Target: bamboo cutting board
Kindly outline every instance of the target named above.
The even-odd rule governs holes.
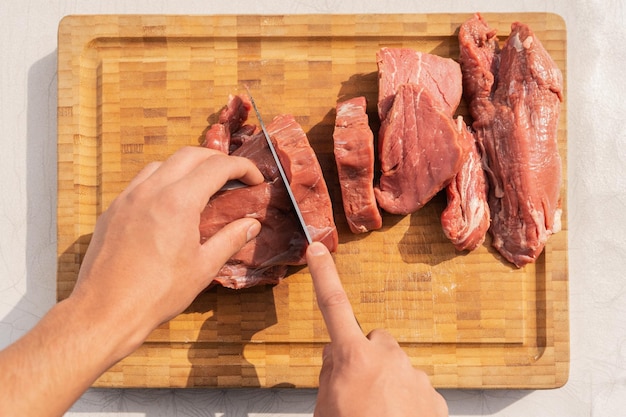
[[[411,48],[453,58],[458,56],[457,28],[469,15],[456,14],[426,15],[162,16],[68,16],[58,26],[58,300],[70,295],[97,217],[135,174],[150,161],[163,160],[183,145],[197,145],[230,94],[241,93],[244,82],[251,86],[267,120],[280,113],[292,113],[304,129],[318,155],[333,201],[340,242],[336,257],[338,269],[364,331],[384,326],[397,338],[416,366],[425,370],[438,388],[553,388],[567,381],[569,358],[567,241],[567,195],[566,104],[562,106],[558,137],[564,167],[563,206],[563,230],[552,237],[536,264],[516,270],[491,249],[489,241],[473,253],[457,253],[444,236],[438,219],[446,199],[442,194],[411,216],[384,216],[384,229],[361,236],[350,234],[345,220],[331,146],[335,103],[341,99],[363,94],[368,100],[368,114],[376,115],[377,81],[375,53],[382,46]],[[154,331],[138,351],[114,366],[94,384],[103,387],[317,387],[322,347],[329,342],[306,267],[294,268],[281,284],[238,291],[215,288],[199,296],[187,311]],[[484,14],[487,21],[505,39],[514,20],[528,23],[566,75],[566,28],[562,19],[550,13],[528,14]],[[467,113],[463,104],[458,113]]]

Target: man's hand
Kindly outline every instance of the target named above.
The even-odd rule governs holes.
[[[180,150],[163,163],[152,163],[139,173],[98,219],[92,239],[80,270],[78,281],[71,297],[86,303],[94,313],[111,315],[113,309],[125,315],[128,327],[134,325],[131,350],[140,344],[152,329],[183,311],[210,282],[227,260],[260,231],[260,223],[251,217],[232,222],[201,245],[199,228],[200,214],[209,199],[229,179],[239,179],[248,184],[257,184],[263,181],[263,176],[250,160],[199,147],[188,147]]]
[[[376,416],[412,417],[421,416],[443,417],[448,415],[447,403],[433,388],[426,374],[412,367],[408,357],[393,337],[385,330],[374,330],[368,336],[364,336],[356,320],[348,298],[341,284],[333,259],[324,245],[314,242],[307,250],[307,261],[312,277],[319,305],[332,342],[324,348],[323,363],[319,379],[319,388],[315,417],[359,417]]]

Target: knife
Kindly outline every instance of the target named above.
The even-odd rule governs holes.
[[[277,154],[261,116],[259,111],[247,85],[246,87],[245,87],[252,106],[256,114],[258,121],[269,147],[278,168],[279,172],[287,191],[299,221],[308,243],[309,245],[313,242],[301,212],[283,168],[282,164]],[[354,316],[355,320],[360,329],[363,329],[355,314]]]
[[[303,231],[308,244],[311,244],[313,241],[308,229],[297,201],[294,195],[288,180],[281,162],[277,154],[274,146],[270,138],[270,136],[263,121],[259,111],[247,85],[246,87],[247,93],[254,110],[258,121],[279,171],[282,180],[285,186],[293,207]]]

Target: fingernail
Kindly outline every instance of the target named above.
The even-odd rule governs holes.
[[[310,255],[316,256],[320,256],[326,254],[327,250],[326,246],[320,242],[313,242],[307,249]]]
[[[249,241],[253,239],[259,234],[261,229],[261,223],[255,220],[253,224],[248,228],[246,237],[247,241]]]

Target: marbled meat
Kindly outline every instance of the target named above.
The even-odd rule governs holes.
[[[451,59],[406,48],[382,48],[377,52],[378,80],[379,87],[378,106],[378,111],[381,122],[385,120],[393,104],[398,88],[404,84],[415,84],[425,89],[430,95],[442,112],[452,116],[459,105],[462,95],[461,72],[459,64]]]
[[[487,199],[488,185],[482,165],[481,154],[473,134],[468,128],[464,128],[463,134],[468,142],[472,144],[468,157],[457,174],[446,188],[447,204],[441,215],[441,223],[445,235],[459,251],[474,250],[484,242],[490,223],[490,213]]]
[[[550,235],[560,230],[561,161],[557,141],[558,120],[563,91],[562,73],[527,24],[512,23],[511,32],[501,50],[497,42],[495,30],[491,29],[480,15],[476,14],[462,25],[459,32],[460,52],[464,90],[479,143],[484,150],[485,166],[489,183],[489,202],[492,220],[490,230],[493,246],[509,261],[519,267],[535,261],[542,251]]]

